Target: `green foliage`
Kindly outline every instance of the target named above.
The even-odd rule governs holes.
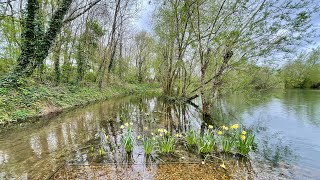
[[[196,146],[199,139],[198,135],[195,130],[192,129],[188,131],[187,130],[185,138],[187,143],[188,148],[192,148]]]
[[[162,136],[157,140],[159,148],[159,152],[162,153],[166,154],[170,153],[174,153],[175,151],[175,138],[169,135],[170,134],[166,134]]]
[[[232,153],[232,149],[235,143],[235,139],[233,137],[227,136],[223,136],[221,142],[222,150],[223,152]]]
[[[150,155],[154,150],[156,141],[149,137],[147,137],[143,139],[143,148],[146,155]]]
[[[212,132],[210,131],[212,130],[206,130],[204,134],[200,137],[199,142],[199,152],[203,154],[209,154],[213,152],[215,146],[216,140]]]
[[[122,145],[123,145],[125,150],[127,153],[131,153],[133,150],[134,139],[132,129],[132,125],[128,123],[125,123],[127,124],[121,126],[120,128],[125,130],[124,131],[122,135]],[[123,128],[127,127],[126,128],[126,129]]]
[[[28,110],[24,109],[20,110],[18,110],[14,112],[13,111],[12,118],[14,120],[23,120],[27,118],[29,114]]]
[[[282,78],[287,88],[320,88],[320,48],[318,48],[308,53],[303,53],[299,55],[297,59],[294,60],[287,63],[281,71]]]
[[[106,154],[103,147],[102,146],[99,150],[99,154],[100,156],[104,156]]]
[[[6,95],[8,93],[8,89],[4,88],[0,88],[0,95]]]
[[[69,108],[76,106],[83,105],[93,101],[102,100],[116,96],[132,94],[133,93],[142,93],[157,91],[157,87],[150,84],[138,84],[140,85],[124,84],[114,85],[111,87],[107,88],[102,91],[93,85],[86,87],[71,86],[73,85],[65,86],[61,85],[56,87],[51,87],[46,85],[38,84],[33,81],[22,81],[20,88],[0,88],[0,118],[1,124],[5,124],[16,121],[21,121],[31,117],[47,114],[47,113]]]
[[[237,135],[237,139],[235,143],[236,150],[238,154],[240,154],[244,156],[247,156],[250,151],[254,149],[254,145],[255,135],[248,133],[247,135],[243,133]]]

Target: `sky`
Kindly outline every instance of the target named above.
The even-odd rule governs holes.
[[[141,31],[146,31],[150,33],[152,33],[152,19],[153,13],[155,10],[155,6],[154,6],[152,1],[148,0],[140,0],[141,2],[141,10],[138,14],[138,18],[136,22],[133,24],[135,24],[137,29]]]
[[[134,24],[138,31],[146,31],[152,34],[153,33],[152,24],[152,19],[153,13],[155,9],[154,0],[140,0],[141,2],[141,10],[138,14],[138,18]],[[316,38],[313,38],[313,42],[311,43],[304,44],[300,46],[295,54],[295,55],[300,53],[303,52],[309,52],[318,47],[320,47],[320,13],[318,12],[313,18],[312,16],[311,22],[313,23],[313,27],[316,28],[316,32],[315,32],[317,36]],[[319,0],[319,4],[317,5],[320,5],[320,0]],[[284,63],[283,60],[282,63]]]

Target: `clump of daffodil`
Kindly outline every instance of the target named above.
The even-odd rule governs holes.
[[[238,140],[235,143],[236,150],[238,154],[240,154],[244,156],[248,155],[248,154],[254,147],[254,142],[255,136],[251,133],[247,133],[247,132],[243,130],[238,136]]]
[[[174,137],[169,134],[167,130],[163,129],[158,129],[159,134],[156,135],[157,143],[159,152],[164,154],[173,153],[175,150],[175,145],[176,141]]]
[[[198,141],[199,143],[199,149],[198,147],[199,153],[205,154],[209,154],[213,152],[216,141],[216,140],[212,132],[208,130],[201,136],[200,137]]]
[[[231,126],[231,129],[238,129],[239,125],[237,124],[235,124]]]
[[[197,145],[199,138],[199,136],[197,132],[193,129],[189,130],[188,130],[185,135],[185,139],[187,144],[188,149],[190,150],[194,150]]]
[[[127,127],[126,130],[123,131],[122,138],[122,143],[126,152],[129,153],[131,153],[133,149],[134,138],[131,126],[133,126],[130,124],[134,124],[132,123],[129,124],[128,122],[126,123],[125,124],[120,126],[121,129],[125,129],[123,128]]]
[[[151,137],[147,137],[143,139],[143,147],[144,151],[147,156],[151,154],[152,153],[154,149],[156,144],[155,137],[149,138]]]

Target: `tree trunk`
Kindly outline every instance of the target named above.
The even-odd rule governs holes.
[[[36,26],[38,22],[35,21],[36,14],[38,13],[39,7],[39,0],[27,0],[27,12],[25,24],[25,29],[22,35],[23,39],[21,50],[21,54],[18,59],[18,63],[12,72],[6,77],[0,81],[0,86],[16,86],[19,78],[25,77],[29,77],[33,73],[34,69],[43,64],[44,59],[48,56],[51,47],[56,37],[60,32],[63,24],[63,19],[65,15],[71,6],[72,0],[63,0],[60,6],[54,13],[49,24],[48,30],[44,33],[35,31]],[[34,43],[37,42],[37,44]]]
[[[61,78],[59,77],[61,77],[60,64],[60,59],[61,45],[61,41],[59,40],[57,40],[54,46],[53,51],[53,59],[54,63],[55,77],[55,81],[58,86],[59,83]]]

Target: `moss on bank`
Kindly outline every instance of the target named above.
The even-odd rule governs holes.
[[[20,122],[35,117],[39,117],[62,111],[70,108],[87,104],[96,101],[108,99],[117,96],[122,96],[141,93],[152,92],[158,92],[159,88],[157,86],[148,84],[134,84],[114,85],[100,90],[94,86],[79,87],[77,86],[58,86],[52,87],[45,85],[34,85],[36,84],[13,89],[11,88],[0,88],[0,126],[11,124],[16,122]]]

